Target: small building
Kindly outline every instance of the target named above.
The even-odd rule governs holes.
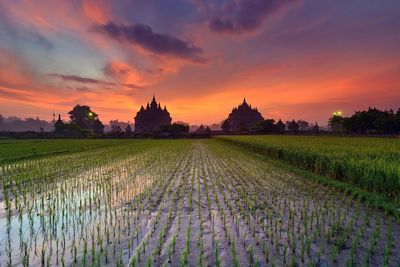
[[[125,129],[126,134],[127,133],[131,133],[132,131],[132,129],[130,125],[128,124]]]
[[[286,128],[286,126],[282,121],[280,118],[279,121],[275,124],[275,128],[277,132],[282,133],[284,133]]]
[[[318,124],[318,122],[316,122],[314,126],[312,131],[314,132],[312,133],[319,134],[320,130],[320,128]]]
[[[142,106],[137,113],[135,119],[134,117],[135,123],[135,132],[144,133],[150,133],[158,130],[160,126],[165,125],[171,125],[172,119],[166,107],[162,108],[161,107],[160,103],[157,103],[154,94],[153,97],[152,102],[147,104],[146,109]]]
[[[64,123],[61,119],[61,115],[59,114],[58,116],[58,120],[55,122],[54,127],[55,133],[60,134],[65,132],[65,125]]]

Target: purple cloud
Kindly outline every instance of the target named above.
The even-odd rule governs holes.
[[[102,32],[107,34],[107,35],[120,41],[125,41],[137,45],[146,50],[159,55],[167,55],[176,57],[198,63],[204,63],[208,60],[203,55],[203,50],[190,42],[182,40],[170,35],[155,33],[150,26],[139,24],[128,25],[116,24],[110,21],[110,23],[97,27]]]
[[[49,75],[49,76],[56,77],[66,81],[71,81],[80,83],[85,84],[94,84],[110,86],[122,86],[134,89],[139,89],[144,87],[135,84],[127,83],[122,83],[108,82],[106,81],[89,78],[79,76],[75,75],[66,75],[54,73],[50,74]],[[79,90],[82,91],[84,90]]]
[[[278,11],[283,7],[298,0],[240,0],[224,5],[224,7],[218,11],[216,16],[210,21],[209,26],[210,30],[219,33],[235,34],[239,35],[244,33],[253,31],[260,27],[265,18],[276,13]]]

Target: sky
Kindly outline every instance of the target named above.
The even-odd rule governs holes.
[[[341,111],[346,115],[370,107],[397,110],[400,106],[400,1],[394,0],[173,0],[81,0],[61,1],[45,0],[37,1],[7,0],[0,2],[0,112],[3,116],[38,117],[51,121],[53,112],[68,120],[67,114],[76,104],[89,105],[105,123],[113,119],[132,121],[140,107],[150,101],[154,93],[162,106],[166,105],[174,121],[182,121],[192,124],[220,123],[244,98],[266,118],[288,120],[303,119],[325,125],[334,111]]]

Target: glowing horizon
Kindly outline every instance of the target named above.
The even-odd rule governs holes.
[[[19,0],[0,2],[0,114],[4,116],[33,117],[49,120],[60,113],[64,120],[68,119],[67,113],[77,104],[90,106],[104,123],[115,119],[132,122],[140,106],[150,102],[154,93],[162,106],[166,105],[174,121],[182,121],[192,124],[205,124],[220,123],[246,97],[247,102],[260,111],[264,118],[288,120],[301,119],[325,125],[335,111],[349,116],[356,111],[373,107],[397,110],[400,106],[400,55],[398,47],[400,40],[400,2],[392,0],[381,2],[367,0],[362,2],[297,0],[214,0],[206,2],[193,0],[149,1],[142,0],[134,1],[122,0],[117,2],[85,0],[60,2],[46,0],[37,2]]]

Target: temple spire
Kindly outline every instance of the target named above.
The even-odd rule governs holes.
[[[151,108],[156,109],[157,108],[157,104],[154,93],[153,96],[151,104],[150,103]]]

